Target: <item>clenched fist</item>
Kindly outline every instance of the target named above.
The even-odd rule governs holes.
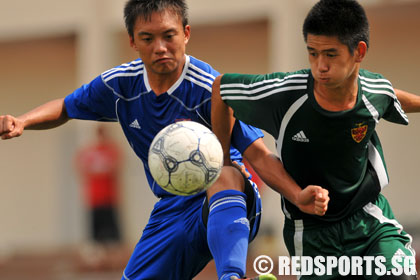
[[[330,199],[328,195],[329,191],[319,186],[309,185],[299,193],[297,205],[301,211],[305,212],[305,213],[317,215],[321,216],[325,215],[328,208],[328,203]]]
[[[24,125],[22,121],[10,115],[3,115],[5,116],[0,116],[0,135],[2,140],[9,139],[22,135],[24,129]]]

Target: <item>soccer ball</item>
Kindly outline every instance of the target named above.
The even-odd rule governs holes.
[[[156,182],[165,190],[173,194],[185,196],[195,194],[204,191],[216,181],[220,174],[223,163],[223,153],[221,145],[214,133],[206,127],[196,122],[190,121],[181,121],[167,126],[156,135],[149,148],[148,163],[151,174]]]

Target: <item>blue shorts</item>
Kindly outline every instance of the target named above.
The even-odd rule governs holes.
[[[212,258],[207,242],[206,217],[206,205],[206,193],[201,193],[194,196],[173,196],[163,198],[156,203],[140,240],[137,244],[124,272],[122,280],[150,280],[154,279],[177,280],[192,279],[203,269]],[[261,218],[261,201],[257,187],[253,182],[246,180],[248,193],[248,218],[251,224],[250,241],[256,236]]]

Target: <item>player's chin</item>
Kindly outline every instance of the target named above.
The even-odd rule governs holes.
[[[177,64],[171,61],[167,61],[169,62],[162,63],[156,62],[153,66],[155,72],[161,74],[169,74],[173,72],[177,69]]]

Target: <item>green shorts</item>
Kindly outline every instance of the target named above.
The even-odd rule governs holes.
[[[304,228],[305,221],[286,219],[284,229],[284,239],[290,256],[308,256],[315,260],[312,275],[302,275],[300,279],[336,279],[343,276],[362,275],[367,279],[376,279],[385,273],[392,273],[396,275],[400,273],[415,273],[414,264],[410,264],[414,259],[415,253],[411,246],[412,237],[406,233],[395,218],[388,202],[381,193],[374,203],[369,203],[354,214],[341,221],[328,224],[324,223],[318,227]],[[327,265],[327,257],[331,259],[331,265]],[[411,269],[404,270],[409,263]],[[360,269],[360,259],[364,260]],[[351,267],[349,272],[348,265]]]

